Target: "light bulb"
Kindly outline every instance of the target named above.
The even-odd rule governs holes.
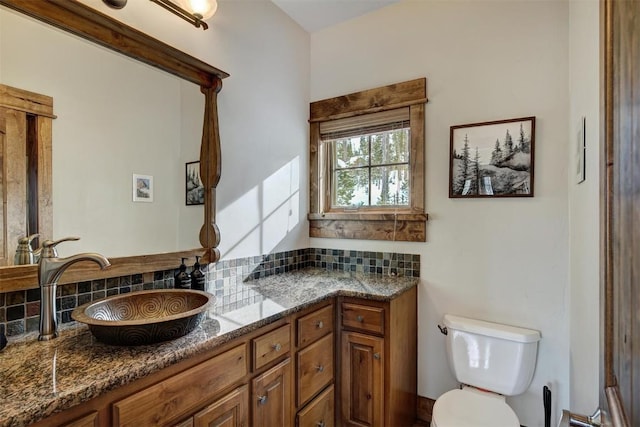
[[[218,5],[216,0],[182,0],[183,8],[195,15],[201,16],[201,20],[206,20],[212,17],[215,13]]]

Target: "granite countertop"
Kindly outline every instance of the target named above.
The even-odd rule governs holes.
[[[41,342],[37,341],[37,333],[11,339],[8,346],[0,354],[0,426],[20,426],[29,424],[86,401],[187,358],[211,349],[290,314],[337,295],[360,297],[373,300],[388,301],[417,285],[418,278],[400,277],[310,268],[243,282],[238,286],[259,296],[258,301],[220,314],[214,308],[208,312],[206,318],[198,328],[184,337],[168,342],[154,345],[131,347],[110,346],[96,340],[85,325],[73,322],[62,326],[58,339]]]

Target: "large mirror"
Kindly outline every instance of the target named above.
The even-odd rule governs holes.
[[[52,162],[53,234],[45,238],[82,237],[78,242],[66,242],[58,248],[61,256],[84,251],[99,252],[109,257],[122,257],[187,250],[201,246],[198,235],[203,223],[203,206],[185,204],[186,164],[200,159],[205,99],[198,85],[26,16],[0,5],[0,83],[53,97],[54,110]],[[135,198],[135,174],[152,178],[152,198]]]

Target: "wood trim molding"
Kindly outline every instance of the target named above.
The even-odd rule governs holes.
[[[435,403],[435,400],[426,397],[418,396],[417,399],[417,418],[422,421],[430,423],[432,421],[433,407]]]
[[[426,94],[426,77],[413,80],[358,92],[310,103],[310,122],[318,122],[366,114],[399,108],[419,104],[425,104],[428,100]]]
[[[316,213],[308,214],[308,220],[333,220],[356,221],[392,221],[396,220],[401,221],[428,221],[428,214],[417,212],[419,213],[372,212],[332,212],[328,213]]]
[[[72,283],[97,279],[130,275],[173,269],[178,267],[181,258],[192,258],[203,255],[204,248],[200,248],[182,251],[135,256],[108,258],[112,266],[102,271],[96,264],[89,262],[81,262],[70,267],[61,277],[59,284]],[[38,288],[37,265],[16,266],[0,268],[0,286],[1,292],[10,292]]]
[[[52,97],[0,84],[0,107],[16,110],[40,116],[51,118],[56,118],[53,112],[53,99]]]
[[[316,219],[309,219],[309,236],[317,238],[332,238],[393,241],[422,242],[426,242],[426,220],[372,220],[356,219],[350,220]]]

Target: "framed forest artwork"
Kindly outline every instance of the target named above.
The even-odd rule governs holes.
[[[450,130],[450,157],[449,198],[516,197],[534,197],[534,158],[535,136],[535,116],[512,119],[452,126]]]
[[[200,177],[200,161],[186,162],[185,179],[185,202],[187,206],[194,205],[204,205],[204,187]]]

